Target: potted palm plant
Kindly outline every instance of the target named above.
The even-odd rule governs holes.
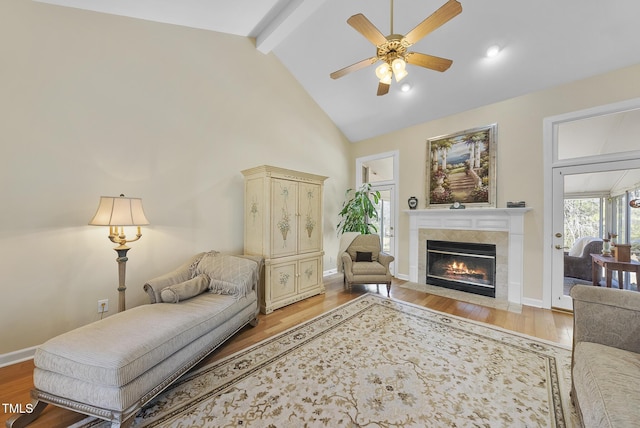
[[[380,201],[380,192],[376,190],[372,191],[370,183],[364,183],[359,190],[347,189],[345,196],[346,200],[343,204],[342,210],[338,213],[341,219],[337,226],[338,234],[342,234],[346,232],[358,232],[362,234],[369,234],[377,232],[377,227],[369,221],[378,219],[378,214],[375,205]]]

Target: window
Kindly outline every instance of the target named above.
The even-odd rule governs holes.
[[[640,209],[629,207],[629,200],[640,198],[640,186],[618,195],[609,197],[576,197],[564,199],[564,245],[566,249],[571,248],[576,240],[581,237],[590,236],[605,238],[611,236],[613,242],[624,244],[631,244],[631,260],[640,261]],[[635,273],[626,272],[624,276],[624,288],[637,289],[638,279]]]
[[[564,200],[564,247],[568,249],[572,247],[575,242],[578,238],[591,236],[594,237],[601,237],[604,224],[603,207],[603,198],[591,197],[593,198],[573,198]]]

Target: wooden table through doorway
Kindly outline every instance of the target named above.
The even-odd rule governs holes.
[[[601,277],[599,267],[605,268],[606,287],[611,288],[612,280],[612,271],[618,271],[618,285],[621,290],[623,287],[623,272],[636,272],[636,278],[640,278],[640,263],[636,261],[624,262],[616,261],[614,257],[610,256],[605,256],[598,254],[591,254],[592,260],[592,271],[593,285],[598,287]]]

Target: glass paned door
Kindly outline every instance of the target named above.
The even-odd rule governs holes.
[[[606,238],[612,238],[614,242],[624,244],[628,243],[640,247],[640,228],[637,224],[639,215],[629,205],[630,196],[635,190],[640,177],[640,169],[634,167],[636,161],[618,161],[609,163],[579,165],[553,168],[552,177],[553,235],[552,239],[553,251],[551,271],[552,277],[552,306],[571,310],[572,304],[569,293],[574,284],[592,284],[590,253],[600,253],[602,249],[588,243]],[[636,290],[637,282],[636,274],[624,273],[622,288]],[[604,273],[599,269],[596,281],[600,280]],[[615,287],[619,287],[616,274],[613,281]],[[577,260],[582,254],[584,261]]]
[[[378,190],[381,196],[376,208],[378,215],[378,220],[374,223],[376,226],[381,239],[382,251],[393,256],[395,251],[394,208],[393,210],[395,198],[394,186],[388,185],[390,186],[373,186],[371,190]],[[392,262],[390,269],[391,273],[394,274],[394,265]]]
[[[358,188],[364,183],[371,183],[371,190],[380,192],[381,198],[376,207],[378,218],[376,225],[381,240],[382,250],[396,258],[390,266],[390,272],[394,275],[398,252],[396,234],[397,225],[396,220],[398,207],[396,197],[398,185],[398,171],[399,155],[398,151],[392,151],[359,158],[356,159],[356,169],[357,173],[356,182]]]

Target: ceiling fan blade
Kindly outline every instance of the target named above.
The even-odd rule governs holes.
[[[389,92],[390,84],[386,84],[381,82],[379,82],[379,84],[377,92],[377,96],[380,96],[385,95]]]
[[[442,6],[436,11],[410,31],[404,38],[409,44],[414,44],[431,32],[435,30],[462,12],[462,6],[457,0],[450,0]]]
[[[360,33],[368,40],[372,43],[377,46],[386,43],[387,41],[386,37],[362,14],[357,14],[350,17],[347,21],[347,23]]]
[[[409,52],[405,55],[405,59],[407,63],[442,72],[446,71],[452,64],[454,62],[452,60],[435,56],[414,52]]]
[[[334,72],[329,75],[333,79],[337,79],[347,74],[358,70],[366,67],[376,62],[379,59],[376,57],[372,57],[361,61]]]

